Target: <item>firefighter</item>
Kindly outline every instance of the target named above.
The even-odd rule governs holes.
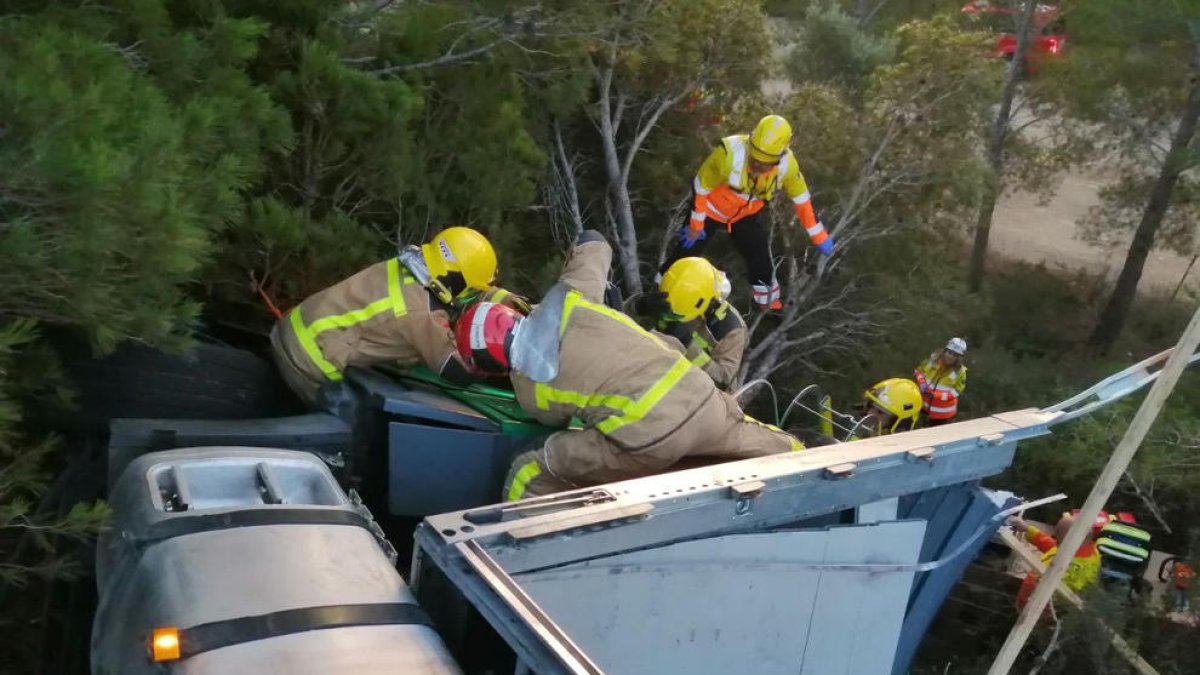
[[[510,375],[519,405],[544,425],[562,428],[577,418],[584,428],[558,431],[549,437],[541,449],[521,454],[513,462],[502,497],[512,500],[657,473],[667,469],[686,456],[709,456],[742,459],[804,449],[790,434],[747,417],[733,397],[717,389],[711,379],[689,362],[687,358],[622,313],[602,304],[613,250],[597,231],[583,232],[559,280],[528,317],[493,303],[478,303],[467,309],[456,328],[459,352],[478,373]]]
[[[861,426],[866,430],[866,435],[886,435],[910,430],[914,428],[919,418],[921,407],[921,396],[916,384],[909,380],[901,378],[891,378],[882,381],[873,386],[864,393],[864,401],[867,410],[865,420]]]
[[[1079,548],[1063,577],[1062,582],[1069,588],[1077,592],[1081,591],[1097,583],[1100,577],[1101,555],[1094,539],[1096,535],[1107,521],[1107,515],[1092,524],[1088,538]],[[1023,534],[1025,539],[1036,547],[1042,554],[1042,563],[1048,566],[1058,552],[1058,544],[1064,538],[1077,517],[1077,511],[1064,513],[1054,528],[1054,536],[1044,533],[1020,518],[1016,517],[1010,518],[1008,523],[1015,532]],[[1039,575],[1033,571],[1026,575],[1018,593],[1017,606],[1023,608],[1036,586]]]
[[[660,271],[663,275],[672,263],[685,256],[702,254],[709,236],[720,226],[727,230],[748,268],[754,302],[761,309],[782,309],[781,290],[774,273],[770,242],[770,225],[762,208],[781,190],[791,199],[795,212],[812,242],[824,256],[830,256],[835,244],[816,216],[808,187],[789,145],[793,133],[788,122],[778,115],[770,115],[761,119],[749,135],[735,135],[724,138],[701,165],[693,183],[693,208],[681,232],[680,240]]]
[[[1107,521],[1097,534],[1096,544],[1101,556],[1101,580],[1107,586],[1125,586],[1132,592],[1141,592],[1143,585],[1142,579],[1148,565],[1151,552],[1151,534],[1139,526],[1133,513],[1121,512],[1113,516],[1106,517]]]
[[[393,258],[373,265],[344,280],[307,298],[276,323],[271,333],[272,352],[278,368],[291,389],[309,405],[316,407],[321,387],[341,380],[346,366],[368,366],[386,363],[410,366],[422,363],[447,379],[461,384],[474,380],[457,355],[449,314],[451,307],[483,292],[509,296],[504,301],[519,305],[521,299],[491,287],[497,271],[496,255],[489,241],[479,232],[465,227],[449,227],[422,246],[406,246]]]
[[[642,314],[649,316],[649,324],[658,332],[679,342],[679,348],[693,364],[706,372],[721,389],[730,390],[737,378],[748,336],[746,324],[737,310],[725,300],[729,292],[729,283],[725,275],[704,258],[686,257],[678,260],[669,267],[659,283],[659,292],[646,294],[647,301],[639,303]]]
[[[928,425],[933,426],[948,423],[957,415],[959,400],[965,388],[967,372],[967,368],[963,362],[967,349],[967,341],[958,337],[951,338],[943,350],[931,354],[927,360],[916,367],[914,371],[914,377],[920,389],[923,399],[923,415]]]

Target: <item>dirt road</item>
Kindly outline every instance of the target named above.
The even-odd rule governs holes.
[[[1128,237],[1122,240],[1112,249],[1092,245],[1077,238],[1076,221],[1098,202],[1097,191],[1102,184],[1099,178],[1085,174],[1073,174],[1066,177],[1052,200],[1046,205],[1039,205],[1033,195],[1022,193],[1007,195],[997,204],[990,243],[993,251],[1001,255],[1074,271],[1083,268],[1095,272],[1102,272],[1113,281],[1119,273],[1128,247]],[[1153,251],[1146,265],[1140,287],[1143,292],[1153,289],[1171,291],[1187,271],[1189,259],[1169,252]],[[1200,262],[1188,273],[1187,288],[1200,289]]]

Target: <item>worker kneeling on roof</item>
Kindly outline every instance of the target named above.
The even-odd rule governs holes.
[[[747,326],[739,313],[725,300],[729,292],[729,282],[725,275],[704,258],[688,257],[674,262],[662,277],[658,293],[651,292],[641,297],[637,310],[657,332],[668,337],[672,345],[684,352],[689,361],[709,375],[719,388],[729,390],[737,380],[748,335]]]
[[[868,435],[886,435],[911,430],[917,423],[921,409],[921,394],[916,384],[910,380],[899,378],[892,378],[882,381],[873,386],[864,393],[864,403],[866,407],[866,413],[862,426]]]
[[[392,363],[407,367],[422,363],[450,381],[465,383],[474,379],[457,355],[450,320],[450,309],[482,295],[520,306],[524,301],[492,285],[497,271],[496,255],[490,243],[480,232],[464,227],[449,227],[422,246],[406,246],[393,258],[376,264],[306,299],[277,322],[270,335],[274,359],[288,386],[307,403],[316,407],[321,387],[341,380],[345,367]]]
[[[717,389],[712,380],[681,354],[622,313],[602,304],[613,250],[597,231],[583,232],[559,280],[527,318],[501,305],[480,302],[466,310],[456,329],[460,355],[479,372],[495,374],[510,372],[518,403],[537,420],[549,426],[566,427],[575,417],[584,424],[581,430],[562,430],[550,436],[541,450],[524,453],[515,459],[504,488],[504,499],[512,500],[662,472],[686,456],[712,456],[736,459],[759,457],[804,448],[793,436],[747,417],[733,397]]]

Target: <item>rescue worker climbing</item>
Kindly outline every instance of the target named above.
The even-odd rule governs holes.
[[[660,270],[663,274],[677,259],[690,255],[702,255],[709,236],[721,225],[729,232],[736,248],[746,263],[752,287],[753,301],[762,309],[782,309],[780,286],[774,274],[770,237],[770,223],[761,210],[781,190],[792,200],[794,209],[809,238],[823,255],[830,256],[835,243],[816,216],[809,190],[795,156],[789,147],[793,132],[788,122],[778,115],[770,115],[761,119],[749,135],[735,135],[724,138],[703,163],[693,181],[693,208],[682,230],[679,242]]]
[[[953,337],[942,351],[933,353],[925,362],[918,365],[914,371],[914,377],[920,389],[923,399],[923,414],[929,426],[934,426],[950,422],[958,414],[958,404],[966,385],[967,368],[963,362],[968,346],[963,338]]]
[[[526,319],[506,307],[480,302],[467,309],[456,328],[459,352],[476,371],[492,374],[510,373],[518,404],[541,423],[562,429],[577,417],[584,429],[559,431],[550,436],[541,449],[518,455],[512,466],[502,494],[508,501],[665,471],[685,456],[713,456],[734,459],[758,457],[804,448],[799,441],[785,432],[747,417],[733,397],[716,389],[712,380],[659,338],[641,328],[631,318],[602,304],[613,250],[595,230],[583,232],[557,283]]]
[[[747,325],[735,308],[725,300],[729,292],[729,283],[725,275],[704,258],[686,257],[678,260],[667,269],[659,284],[659,293],[647,293],[638,304],[640,314],[649,316],[649,324],[658,332],[679,342],[679,347],[690,361],[709,375],[719,388],[727,390],[735,384],[748,337]]]
[[[451,306],[471,298],[475,294],[491,290],[497,268],[496,254],[488,240],[479,232],[464,227],[450,227],[422,246],[405,246],[396,257],[375,264],[342,281],[307,298],[276,323],[271,333],[272,355],[288,386],[307,403],[316,407],[321,387],[341,380],[346,367],[394,363],[405,367],[422,363],[451,381],[468,382],[473,378],[457,356],[449,313]]]
[[[892,378],[882,381],[873,386],[864,393],[864,402],[866,406],[866,414],[860,428],[866,431],[857,435],[886,435],[910,430],[914,428],[919,418],[921,407],[921,396],[916,384],[909,380],[901,378]]]

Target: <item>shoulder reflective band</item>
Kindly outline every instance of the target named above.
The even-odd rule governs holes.
[[[315,336],[303,322],[300,308],[296,307],[289,314],[289,321],[295,335],[302,348],[312,361],[325,375],[329,379],[333,381],[340,381],[342,376],[339,370],[325,358],[315,341]]]
[[[336,605],[285,610],[266,614],[222,620],[179,630],[180,658],[189,658],[202,653],[245,643],[310,631],[359,626],[400,625],[419,625],[433,628],[432,621],[418,605],[407,603]]]
[[[281,508],[276,507],[244,510],[204,515],[184,515],[160,521],[151,526],[145,536],[134,540],[136,545],[147,546],[177,537],[206,532],[257,526],[286,525],[341,525],[356,526],[371,530],[370,522],[359,513],[339,509]]]
[[[402,286],[416,281],[405,269],[403,275],[398,259],[392,258],[386,263],[387,287],[387,296],[362,308],[341,314],[323,317],[306,326],[298,307],[292,310],[289,317],[290,323],[301,345],[310,358],[331,381],[338,381],[342,379],[340,371],[324,357],[316,341],[317,336],[326,331],[338,328],[347,328],[366,321],[390,309],[394,316],[405,316],[407,307],[403,296]]]
[[[653,408],[687,373],[692,368],[692,364],[681,355],[668,372],[664,375],[631,406],[623,411],[622,415],[609,417],[598,423],[596,427],[600,432],[607,435],[626,425],[637,422],[644,418]]]

